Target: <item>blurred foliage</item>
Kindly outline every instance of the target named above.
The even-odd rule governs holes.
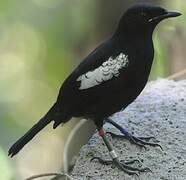
[[[13,171],[20,175],[17,171],[16,163],[19,159],[10,166],[11,161],[6,155],[7,149],[10,144],[38,119],[43,115],[55,100],[58,91],[63,81],[81,60],[114,29],[118,18],[126,7],[130,4],[130,1],[119,1],[114,5],[111,0],[105,4],[101,1],[73,0],[69,1],[65,0],[20,0],[14,1],[6,0],[1,0],[0,4],[0,102],[0,172],[5,172],[0,175],[0,179],[7,180],[12,179]],[[175,57],[174,55],[178,48],[175,46],[171,46],[171,42],[170,38],[174,36],[174,40],[186,38],[185,24],[186,16],[184,15],[178,20],[172,20],[167,22],[156,31],[154,35],[154,41],[156,53],[153,70],[151,74],[151,79],[155,79],[158,77],[165,77],[173,72],[171,68],[171,57]],[[166,7],[181,10],[182,14],[186,14],[186,7],[185,2],[181,0],[175,1],[171,0],[162,2]],[[184,54],[180,54],[179,59],[180,67],[183,67],[184,62]]]
[[[1,169],[0,178],[2,180],[7,180],[11,179],[12,175],[12,171],[10,167],[9,162],[8,162],[6,153],[1,149],[1,146],[0,149],[0,168],[1,166],[0,171]]]

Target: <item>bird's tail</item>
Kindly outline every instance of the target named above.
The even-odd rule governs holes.
[[[55,104],[54,104],[44,117],[39,120],[28,132],[14,143],[11,147],[8,152],[8,155],[12,157],[18,153],[33,137],[47,125],[53,120],[53,118],[55,111],[55,106],[56,108]]]

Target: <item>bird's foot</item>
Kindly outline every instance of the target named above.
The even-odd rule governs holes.
[[[128,161],[119,161],[118,158],[116,158],[112,160],[105,160],[99,157],[94,157],[90,160],[92,161],[93,160],[98,160],[99,162],[100,163],[104,165],[110,165],[111,163],[112,167],[116,167],[126,173],[130,175],[138,175],[136,176],[140,175],[137,173],[142,172],[153,172],[148,168],[140,168],[129,166],[129,165],[134,163],[136,162],[140,163],[140,161],[135,159],[136,160]]]
[[[116,134],[112,132],[107,132],[108,135],[109,133],[112,137],[113,138],[123,138],[127,139],[133,144],[137,145],[146,149],[146,146],[144,145],[148,145],[154,147],[159,147],[163,150],[162,146],[160,144],[156,143],[149,142],[149,140],[154,139],[156,138],[152,136],[148,137],[136,137],[133,135],[129,133],[125,130],[124,134],[123,132],[124,135],[120,134]]]

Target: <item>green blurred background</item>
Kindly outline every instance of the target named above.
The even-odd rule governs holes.
[[[59,171],[61,164],[60,155],[60,150],[63,146],[65,141],[61,134],[61,128],[53,132],[51,126],[39,136],[32,144],[27,146],[25,151],[21,152],[16,158],[10,159],[7,155],[7,150],[10,145],[30,127],[38,119],[44,114],[55,100],[62,82],[84,57],[113,32],[117,24],[119,18],[127,7],[137,2],[143,2],[132,0],[119,0],[115,1],[107,0],[96,0],[92,1],[82,0],[19,0],[15,1],[7,0],[1,0],[0,3],[0,180],[19,180],[34,174],[52,171],[54,172]],[[184,0],[157,1],[159,0],[151,1],[142,1],[164,6],[169,9],[174,9],[183,13],[182,17],[165,21],[159,25],[158,29],[154,32],[155,54],[155,59],[153,69],[150,78],[154,80],[160,77],[165,77],[183,70],[186,66],[186,4]],[[68,132],[70,128],[66,128],[63,132]]]

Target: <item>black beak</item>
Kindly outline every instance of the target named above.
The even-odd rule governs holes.
[[[169,11],[168,10],[165,14],[154,17],[150,19],[149,18],[149,22],[160,21],[167,18],[176,17],[182,15],[182,14],[178,12]]]
[[[160,16],[161,18],[162,16],[164,20],[164,18],[176,17],[182,15],[182,14],[178,12],[174,12],[168,11],[165,15]]]

